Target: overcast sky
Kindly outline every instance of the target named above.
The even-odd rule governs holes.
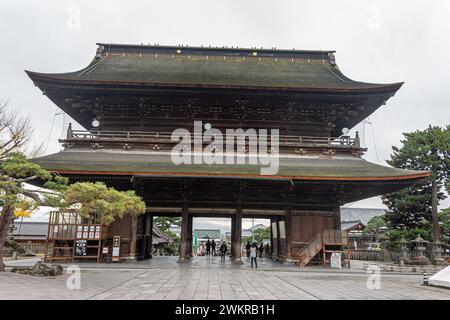
[[[57,142],[70,119],[62,115],[55,116],[56,107],[35,87],[25,73],[24,69],[41,72],[65,72],[78,70],[86,66],[94,56],[97,42],[128,43],[145,43],[203,45],[336,50],[337,63],[344,74],[355,80],[379,83],[406,82],[396,96],[369,117],[370,124],[365,124],[365,141],[369,150],[364,158],[383,165],[390,154],[392,145],[399,145],[403,132],[426,128],[429,124],[442,126],[450,123],[449,85],[450,81],[450,40],[450,0],[418,1],[363,1],[359,0],[285,1],[236,1],[232,0],[220,1],[163,1],[154,2],[138,0],[119,1],[115,0],[77,1],[51,0],[1,0],[0,5],[0,101],[9,100],[9,105],[30,116],[35,127],[35,143],[48,142],[46,153],[57,152],[60,148]],[[382,203],[377,199],[370,199],[353,206],[379,207]],[[353,129],[364,132],[362,124]]]

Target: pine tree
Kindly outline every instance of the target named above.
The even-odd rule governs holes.
[[[446,195],[441,191],[444,183],[448,182],[450,175],[450,125],[445,128],[429,126],[426,130],[407,133],[403,133],[404,137],[401,148],[393,146],[393,152],[389,161],[386,161],[393,167],[412,170],[426,170],[432,173],[429,178],[413,186],[398,192],[383,196],[383,202],[389,209],[386,215],[386,220],[392,228],[402,230],[406,229],[423,227],[429,225],[432,221],[432,226],[434,239],[439,239],[441,234],[439,224],[439,220],[437,208],[440,200],[446,199]]]

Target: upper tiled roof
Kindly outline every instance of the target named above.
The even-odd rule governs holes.
[[[102,84],[190,87],[265,89],[308,90],[344,92],[355,91],[385,91],[395,93],[403,83],[383,84],[375,84],[353,81],[342,74],[334,61],[334,51],[302,51],[296,50],[215,48],[163,46],[123,45],[100,44],[97,54],[93,61],[85,68],[77,72],[50,74],[28,72],[29,76],[36,82],[43,81],[63,81],[94,84]]]

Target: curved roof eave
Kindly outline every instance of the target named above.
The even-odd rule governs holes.
[[[84,80],[68,79],[61,77],[67,74],[53,73],[41,73],[25,70],[25,71],[30,78],[39,88],[39,84],[44,84],[57,87],[74,86],[86,87],[93,86],[129,87],[158,88],[186,89],[187,88],[197,89],[201,88],[214,89],[258,90],[277,91],[281,91],[315,93],[341,93],[345,94],[352,93],[392,93],[392,95],[402,87],[405,82],[401,82],[382,84],[375,84],[367,83],[363,86],[352,88],[328,87],[298,87],[276,86],[261,86],[218,84],[196,83],[188,83],[190,84],[167,82],[168,83],[158,82],[126,81],[110,80]]]
[[[166,153],[110,150],[80,150],[72,149],[34,159],[36,163],[40,164],[44,169],[62,174],[73,175],[137,176],[142,177],[198,177],[252,179],[272,180],[325,181],[383,181],[390,182],[422,179],[430,176],[430,172],[399,169],[371,163],[359,158],[332,157],[328,158],[308,157],[299,156],[295,157],[281,156],[278,161],[279,171],[274,175],[261,175],[259,170],[265,166],[259,165],[227,165],[223,164],[211,165],[175,165],[171,160],[170,155]]]
[[[410,180],[419,180],[429,177],[432,173],[424,172],[415,174],[399,176],[354,177],[337,176],[333,177],[309,176],[293,176],[271,175],[245,174],[224,174],[192,173],[160,172],[138,172],[96,171],[49,170],[50,172],[65,175],[91,175],[120,176],[131,176],[143,178],[148,177],[159,177],[182,178],[209,178],[232,179],[267,180],[305,181],[315,181],[330,182],[335,181],[348,182],[367,181],[390,182]]]

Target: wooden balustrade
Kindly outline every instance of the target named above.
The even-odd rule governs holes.
[[[60,140],[67,145],[80,145],[88,143],[93,144],[126,144],[143,145],[147,144],[168,145],[173,145],[179,142],[178,138],[172,140],[172,133],[168,132],[154,132],[132,131],[94,131],[74,130],[70,129],[66,139]],[[357,150],[364,151],[359,145],[358,139],[347,137],[349,136],[338,137],[302,136],[282,135],[278,136],[279,150],[291,149],[301,153],[303,148],[325,148]],[[239,138],[244,138],[245,144],[252,139],[258,139],[257,135],[246,134],[241,136],[235,135]],[[200,142],[203,137],[191,134],[191,143]],[[273,147],[270,135],[267,135],[267,144],[269,148]],[[207,141],[203,141],[203,146],[210,143]],[[226,137],[224,133],[223,142],[226,143]]]

